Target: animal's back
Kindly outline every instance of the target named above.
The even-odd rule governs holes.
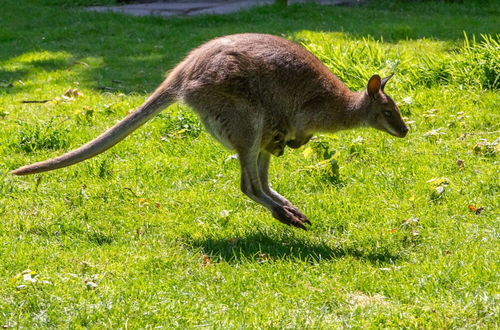
[[[308,94],[320,92],[322,88],[331,89],[341,89],[346,88],[315,56],[299,45],[280,37],[264,34],[235,34],[214,39],[204,44],[191,52],[186,59],[184,70],[185,74],[183,90],[185,93],[198,92],[208,88],[212,93],[217,90],[225,94],[243,98],[264,105],[272,105],[265,103],[271,102],[275,106],[282,104],[289,106],[290,99],[296,98],[303,101],[304,97],[308,98]]]

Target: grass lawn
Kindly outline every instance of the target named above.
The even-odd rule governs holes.
[[[336,328],[340,327],[463,328],[498,328],[499,272],[500,35],[500,6],[497,1],[431,2],[374,1],[365,7],[321,7],[312,4],[285,8],[264,7],[230,15],[166,19],[91,13],[61,0],[2,0],[0,24],[0,327],[182,328]],[[9,171],[22,165],[58,155],[95,137],[140,104],[189,50],[214,37],[239,32],[264,32],[282,36],[303,44],[353,89],[361,89],[373,73],[397,72],[385,90],[397,101],[412,131],[402,140],[374,130],[362,129],[321,136],[299,150],[289,150],[271,164],[271,183],[311,218],[313,225],[308,232],[284,226],[239,191],[239,167],[236,159],[205,132],[194,114],[184,104],[173,105],[113,149],[93,159],[65,169],[28,177],[13,177]],[[81,0],[78,4],[100,2]]]

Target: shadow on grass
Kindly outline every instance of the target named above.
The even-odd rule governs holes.
[[[392,263],[400,258],[400,256],[391,252],[387,249],[379,248],[375,251],[371,249],[356,248],[349,245],[341,245],[334,246],[325,242],[317,242],[309,241],[291,234],[282,236],[272,235],[261,232],[249,234],[243,237],[224,238],[214,237],[210,237],[202,239],[194,239],[188,242],[193,248],[201,249],[201,251],[215,259],[220,259],[230,263],[238,263],[250,261],[261,261],[277,259],[292,260],[297,260],[315,263],[323,260],[340,259],[345,257],[357,259],[375,264],[388,263]]]

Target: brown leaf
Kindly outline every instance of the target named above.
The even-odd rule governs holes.
[[[74,88],[68,88],[64,94],[64,96],[68,97],[69,98],[76,98],[83,95],[78,89]]]
[[[477,215],[481,214],[482,210],[483,212],[485,208],[483,207],[479,207],[479,208],[473,205],[474,204],[470,204],[466,207],[468,207],[469,211],[473,212]]]
[[[472,204],[470,204],[467,206],[468,208],[471,212],[474,212],[478,209]]]
[[[203,255],[203,265],[206,266],[211,264],[212,262],[211,258],[207,255]]]
[[[465,165],[463,160],[459,159],[456,161],[456,164],[460,170],[461,169],[464,168],[464,164]]]
[[[269,260],[270,258],[270,256],[268,254],[264,253],[259,253],[258,256],[259,259],[262,260]]]

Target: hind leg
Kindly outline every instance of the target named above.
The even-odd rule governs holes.
[[[196,110],[207,129],[217,140],[230,149],[237,151],[241,169],[241,191],[253,200],[269,209],[274,217],[283,223],[304,229],[304,218],[297,216],[293,210],[271,192],[266,178],[263,183],[260,178],[258,161],[261,144],[263,127],[261,114],[251,106],[243,102],[237,103],[230,99],[222,99],[219,94],[216,100],[212,100],[214,93],[184,99]]]
[[[259,172],[258,159],[259,151],[250,149],[248,150],[241,150],[238,152],[241,168],[241,188],[244,194],[245,194],[258,203],[268,208],[276,219],[285,224],[293,226],[307,230],[304,224],[306,223],[310,223],[296,208],[284,204],[283,201],[273,194],[267,183],[263,184],[260,179]],[[298,216],[298,213],[303,216],[302,217]]]
[[[259,176],[264,192],[269,196],[276,202],[282,205],[295,215],[302,223],[312,224],[304,214],[303,214],[289,201],[284,197],[271,188],[269,184],[268,173],[270,161],[271,154],[265,150],[261,150],[258,157],[258,164]]]

